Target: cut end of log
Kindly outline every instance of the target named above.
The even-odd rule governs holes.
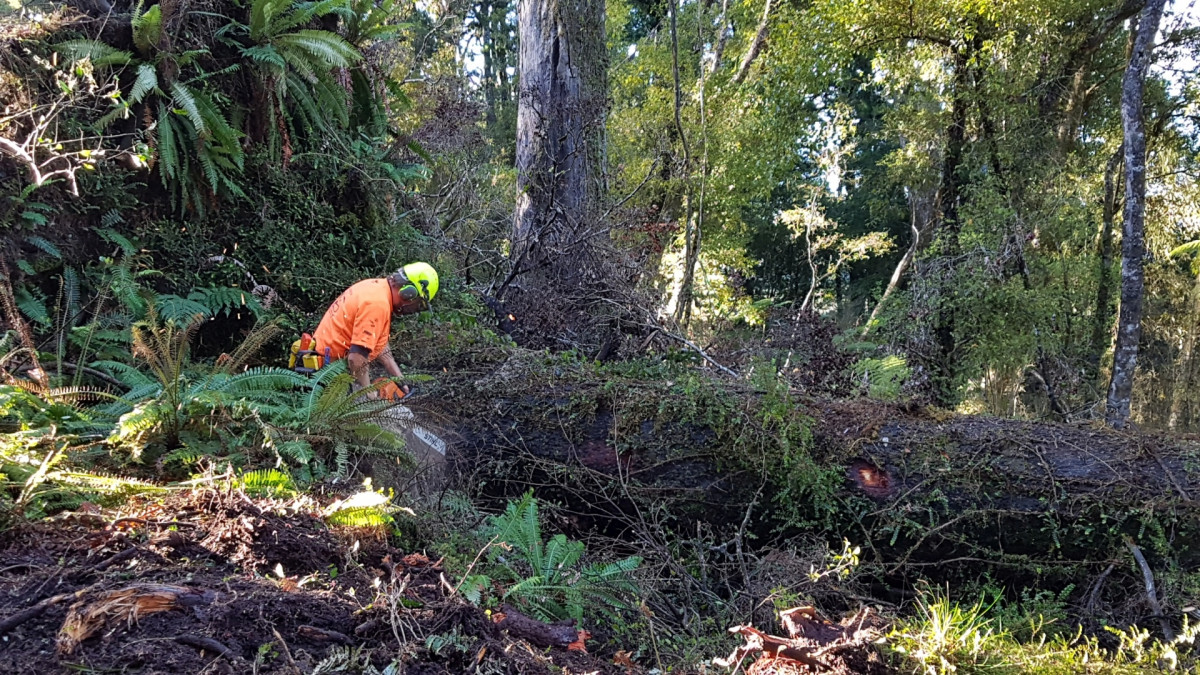
[[[861,458],[853,461],[848,468],[848,478],[856,484],[862,492],[871,498],[881,500],[891,498],[894,494],[893,481],[886,469],[881,468],[866,460]]]

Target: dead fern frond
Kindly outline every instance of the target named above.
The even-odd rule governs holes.
[[[232,374],[243,368],[250,359],[279,334],[282,330],[277,321],[273,320],[254,327],[232,353],[219,361],[217,371]]]

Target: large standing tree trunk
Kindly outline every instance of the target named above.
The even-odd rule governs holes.
[[[1128,423],[1140,335],[1144,280],[1143,259],[1145,252],[1144,228],[1145,200],[1146,146],[1143,100],[1146,74],[1152,53],[1154,39],[1166,0],[1148,0],[1140,15],[1134,46],[1123,81],[1121,111],[1123,127],[1126,175],[1122,254],[1120,307],[1112,376],[1107,399],[1107,420],[1113,427],[1122,428]]]
[[[578,258],[586,247],[584,227],[595,210],[603,180],[602,153],[603,130],[606,108],[606,59],[603,0],[521,0],[519,7],[519,88],[516,166],[518,171],[518,192],[513,226],[512,255],[517,272],[537,268],[553,269],[559,281],[577,279],[582,271]]]

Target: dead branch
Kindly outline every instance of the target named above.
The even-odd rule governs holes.
[[[308,625],[302,625],[297,628],[297,634],[306,639],[317,642],[333,642],[343,644],[352,644],[353,640],[346,635],[336,631],[324,629]]]
[[[1152,571],[1139,547],[1131,540],[1127,540],[1126,544],[1133,555],[1142,573],[1145,586],[1146,597],[1154,614],[1159,620],[1164,637],[1169,642],[1174,640],[1175,635],[1168,619],[1163,613],[1162,607],[1157,594],[1156,586]]]
[[[579,632],[575,629],[573,620],[551,624],[545,623],[529,617],[519,612],[509,605],[502,605],[502,616],[497,623],[497,627],[508,632],[514,637],[525,640],[534,645],[545,648],[550,647],[565,647],[579,640]]]
[[[181,644],[217,654],[231,661],[237,661],[241,659],[236,653],[221,643],[211,638],[187,634],[174,637],[174,641]]]
[[[76,597],[85,591],[77,591],[69,593],[59,594],[43,600],[32,606],[0,621],[0,635],[4,634],[23,623],[39,616],[51,607]]]
[[[698,354],[706,361],[726,374],[735,378],[741,378],[738,373],[718,362],[710,356],[700,347],[690,340],[680,335],[672,333],[659,326],[649,325],[648,328],[657,330],[666,336],[680,342]]]

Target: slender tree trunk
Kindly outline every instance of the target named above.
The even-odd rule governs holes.
[[[867,322],[862,331],[862,336],[866,337],[874,325],[887,301],[899,288],[904,276],[911,265],[920,249],[922,241],[922,235],[927,225],[933,200],[919,192],[914,188],[910,188],[910,211],[912,239],[909,247],[897,265],[884,292],[874,307]]]
[[[495,70],[496,66],[494,57],[495,49],[495,41],[492,27],[495,8],[490,0],[482,0],[477,7],[477,19],[480,23],[481,29],[481,49],[483,60],[483,67],[482,82],[485,100],[486,125],[489,130],[495,127],[497,117],[496,112],[496,84]]]
[[[1119,148],[1107,161],[1104,178],[1104,199],[1102,207],[1102,227],[1098,244],[1099,262],[1097,273],[1097,290],[1088,362],[1093,380],[1098,385],[1100,374],[1100,364],[1104,353],[1111,343],[1111,302],[1113,282],[1112,268],[1113,264],[1114,239],[1113,235],[1117,203],[1117,175],[1123,156],[1123,148]]]
[[[715,72],[720,68],[722,61],[725,48],[730,31],[728,13],[728,6],[729,0],[722,0],[721,8],[721,12],[717,22],[717,26],[718,34],[713,53],[713,60],[710,72]]]
[[[1168,428],[1173,431],[1177,429],[1183,408],[1184,397],[1189,388],[1193,367],[1194,350],[1196,339],[1197,322],[1200,317],[1200,274],[1198,274],[1194,283],[1191,294],[1192,300],[1190,311],[1185,318],[1185,334],[1179,362],[1179,371],[1172,385],[1172,393],[1168,423]]]
[[[692,192],[691,177],[692,160],[690,144],[682,122],[682,97],[678,33],[678,0],[668,0],[668,9],[672,51],[673,95],[674,121],[676,130],[683,152],[683,160],[680,169],[682,181],[685,187],[684,207],[682,213],[684,232],[683,266],[680,283],[673,301],[675,322],[685,326],[689,322],[694,294],[694,280],[695,264],[699,257],[699,234],[694,217],[695,205]]]
[[[941,229],[944,245],[942,256],[953,257],[959,254],[960,214],[961,172],[964,156],[968,108],[969,56],[965,49],[954,53],[954,90],[951,111],[951,120],[947,133],[947,145],[943,163],[939,201],[941,209]],[[955,404],[955,385],[957,366],[955,298],[943,298],[936,320],[935,333],[938,350],[939,377],[935,385],[935,395],[939,404],[950,407]],[[943,293],[951,293],[951,288],[944,288]]]
[[[584,271],[579,264],[587,246],[579,231],[597,205],[602,144],[607,95],[603,0],[521,0],[519,7],[520,50],[516,164],[518,173],[511,253],[517,273],[551,265],[565,282],[577,279]]]
[[[773,8],[772,0],[765,1],[763,13],[753,39],[746,52],[733,79],[733,83],[740,84],[745,80],[754,61],[760,54],[767,41],[770,14]]]
[[[1128,424],[1140,336],[1144,281],[1143,259],[1145,254],[1144,222],[1145,208],[1146,141],[1143,102],[1146,75],[1151,57],[1154,41],[1166,0],[1147,0],[1140,17],[1133,50],[1123,79],[1121,110],[1126,168],[1120,305],[1114,362],[1107,402],[1107,422],[1115,428],[1123,428]]]

